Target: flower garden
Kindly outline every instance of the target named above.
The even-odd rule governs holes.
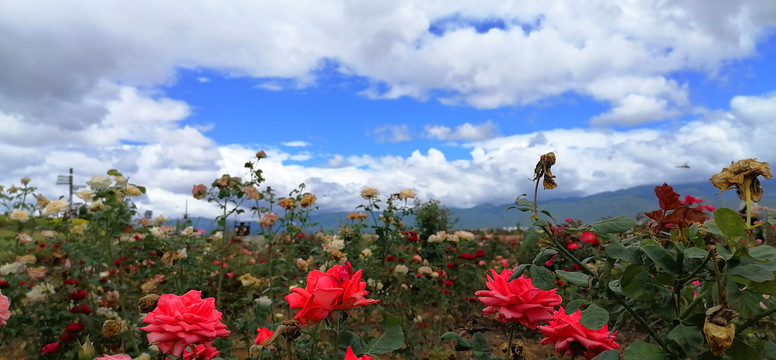
[[[518,196],[509,211],[531,212],[532,225],[516,231],[454,229],[448,210],[437,201],[420,202],[411,189],[387,195],[374,188],[358,189],[364,202],[342,220],[343,226],[336,231],[316,232],[310,214],[318,210],[315,195],[305,191],[304,184],[282,196],[266,185],[260,162],[267,155],[261,152],[244,166],[247,176],[224,175],[208,185],[193,185],[192,197],[217,205],[219,230],[206,234],[185,222],[171,227],[166,219],[140,217],[132,200],[147,190],[115,170],[92,178],[73,204],[40,195],[29,177],[0,190],[0,294],[0,359],[483,359],[776,359],[776,324],[770,316],[776,312],[776,256],[773,214],[752,215],[753,205],[764,196],[760,181],[772,177],[767,163],[749,159],[734,162],[710,179],[722,191],[735,188],[747,205],[745,214],[726,208],[715,209],[686,193],[684,199],[667,184],[655,184],[655,210],[638,219],[623,216],[586,224],[572,219],[558,220],[540,206],[538,187],[548,190],[558,186],[551,170],[556,161],[554,153],[543,155],[534,170],[534,197]],[[258,220],[259,235],[244,235],[227,227],[230,217],[247,212]]]

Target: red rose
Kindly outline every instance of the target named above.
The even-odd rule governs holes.
[[[451,262],[452,263],[449,263],[447,264],[447,268],[453,268],[457,265],[456,264]]]
[[[66,334],[67,333],[74,334],[81,332],[85,327],[86,326],[82,323],[78,322],[75,322],[68,324],[65,329]]]
[[[529,279],[522,277],[510,281],[508,280],[513,273],[511,269],[503,269],[500,275],[493,269],[486,284],[489,290],[478,290],[475,294],[486,307],[483,311],[484,316],[495,313],[495,319],[502,323],[514,322],[518,321],[532,329],[536,329],[538,323],[551,320],[555,305],[560,305],[562,301],[561,297],[555,293],[555,289],[547,291],[536,288]]]
[[[344,360],[372,360],[372,357],[371,357],[367,355],[366,354],[360,357],[356,357],[351,347],[348,347]]]
[[[140,329],[148,332],[147,337],[149,343],[156,344],[163,353],[178,357],[182,355],[185,348],[193,344],[211,343],[216,337],[224,337],[230,335],[225,326],[221,321],[222,313],[215,309],[215,298],[202,299],[200,291],[192,290],[181,296],[169,294],[163,294],[158,300],[156,308],[141,321],[151,324]]]
[[[450,279],[446,280],[445,280],[444,284],[447,286],[452,286],[454,284],[453,280],[448,280]]]
[[[583,349],[580,354],[589,360],[593,358],[604,351],[621,347],[615,342],[616,332],[610,335],[607,325],[597,330],[593,330],[586,328],[580,324],[581,314],[580,309],[570,315],[566,314],[564,307],[560,307],[555,313],[552,320],[545,326],[539,326],[538,329],[547,337],[540,342],[544,345],[550,343],[555,344],[556,351],[561,354],[574,354],[574,350],[579,351],[579,346]],[[578,346],[572,346],[575,342]]]
[[[90,314],[92,311],[90,307],[86,305],[77,305],[70,308],[70,313],[75,313]]]
[[[65,285],[76,285],[80,282],[78,280],[72,279],[66,279],[68,280],[64,280],[63,283]]]
[[[73,339],[72,335],[70,333],[64,332],[60,337],[60,341],[63,343],[71,342]]]
[[[582,232],[579,237],[580,240],[589,244],[593,246],[599,246],[600,242],[597,238],[595,234],[590,232]]]
[[[483,250],[479,249],[477,251],[476,249],[475,256],[477,257],[481,257],[485,256],[485,252]]]
[[[272,331],[264,327],[257,329],[258,333],[254,340],[254,344],[264,346],[265,343],[274,335],[274,331]]]
[[[58,343],[52,343],[45,345],[42,349],[42,354],[51,354],[55,353],[60,350],[62,344]]]
[[[567,245],[567,249],[570,250],[574,250],[579,248],[580,246],[581,248],[581,244],[573,242],[569,242]]]
[[[69,295],[70,299],[75,300],[80,300],[85,299],[88,295],[88,293],[84,290],[77,290]]]
[[[306,288],[293,288],[291,293],[285,297],[289,304],[291,309],[299,308],[295,318],[301,325],[305,325],[309,322],[319,322],[326,318],[330,312],[336,309],[345,310],[379,302],[379,300],[368,299],[364,297],[370,293],[364,290],[367,282],[361,281],[362,270],[358,270],[354,275],[348,263],[348,267],[336,264],[325,273],[315,269],[308,274]]]

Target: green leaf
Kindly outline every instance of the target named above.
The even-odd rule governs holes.
[[[340,333],[340,349],[343,350],[347,349],[347,347],[351,347],[354,352],[358,354],[362,354],[366,352],[362,338],[359,335],[347,330],[342,330]]]
[[[737,236],[743,236],[745,233],[745,226],[744,221],[740,215],[734,210],[726,208],[719,208],[714,211],[714,222],[725,235],[725,236],[729,238]]]
[[[683,253],[686,258],[693,259],[703,259],[707,257],[708,253],[709,252],[705,250],[700,248],[695,247],[691,247],[684,250]]]
[[[146,191],[146,187],[142,186],[136,186],[138,185],[134,186],[141,191],[141,193],[145,194],[147,190]]]
[[[772,271],[769,271],[769,267],[765,264],[756,262],[753,262],[733,267],[728,270],[728,276],[739,276],[755,282],[761,282],[774,280],[774,275]]]
[[[477,332],[472,335],[471,343],[473,351],[476,351],[490,353],[490,348],[486,338],[481,332]]]
[[[472,345],[470,341],[464,338],[453,332],[445,332],[441,337],[441,339],[455,339],[459,347],[467,349],[471,349]]]
[[[667,336],[667,339],[675,341],[688,357],[693,357],[699,353],[704,343],[704,337],[700,328],[679,324],[670,331]]]
[[[555,280],[553,275],[551,271],[542,266],[532,265],[530,268],[531,279],[534,286],[542,290],[549,290],[555,288]]]
[[[652,278],[648,272],[643,267],[636,265],[630,265],[625,270],[620,280],[620,285],[624,294],[631,298],[639,300],[647,300],[651,298],[655,295],[655,286]]]
[[[748,286],[749,289],[765,294],[776,296],[776,280],[770,280],[772,281],[759,282],[753,283]]]
[[[653,260],[656,264],[666,272],[678,276],[681,269],[681,267],[675,259],[671,255],[666,249],[659,245],[644,245],[640,248],[642,248],[649,258]]]
[[[766,341],[763,346],[764,352],[767,358],[772,360],[776,360],[776,343],[775,343],[771,341]]]
[[[600,234],[613,233],[623,233],[633,229],[635,225],[634,220],[624,216],[598,221],[590,225],[595,229],[595,231]]]
[[[725,235],[715,222],[713,220],[709,220],[704,222],[704,231],[705,231],[714,235],[720,236],[724,237]]]
[[[565,311],[567,315],[573,314],[575,312],[579,309],[581,305],[588,304],[590,303],[590,301],[582,299],[577,299],[569,301],[565,308]]]
[[[734,358],[737,360],[760,360],[761,358],[760,354],[753,348],[749,345],[741,341],[739,337],[734,339],[734,340],[730,348],[726,350],[725,354]]]
[[[554,221],[555,221],[555,220],[549,211],[545,210],[540,210],[540,212],[548,217]]]
[[[572,284],[585,288],[589,287],[590,283],[591,276],[578,272],[571,272],[560,270],[556,270],[556,274],[563,280]]]
[[[366,352],[370,354],[380,355],[392,352],[400,348],[404,345],[404,334],[401,327],[402,319],[401,317],[395,316],[389,313],[385,313],[385,322],[384,320],[385,327],[385,331],[382,336],[372,341],[368,347]]]
[[[555,255],[558,253],[555,249],[546,248],[537,254],[533,261],[533,265],[534,264],[540,265],[549,260]]]
[[[776,248],[768,245],[761,245],[754,247],[748,248],[749,255],[753,258],[759,260],[772,260],[776,259]]]
[[[667,360],[669,359],[668,355],[660,347],[644,342],[638,341],[631,344],[625,351],[623,355],[623,360]]]
[[[539,233],[535,229],[531,228],[526,230],[523,234],[523,238],[520,244],[520,247],[518,253],[518,259],[520,264],[530,263],[534,255],[537,250],[537,242],[539,239]]]
[[[619,360],[620,358],[620,354],[618,351],[614,350],[609,350],[601,353],[592,359],[593,360]]]
[[[531,264],[522,264],[518,266],[517,266],[508,280],[509,281],[511,281],[521,277],[525,270]]]
[[[107,175],[114,176],[123,176],[122,173],[121,173],[115,169],[112,169],[107,172]]]
[[[580,320],[580,324],[585,327],[592,330],[598,330],[607,324],[609,319],[609,315],[608,311],[601,307],[595,304],[590,304],[587,309],[581,311],[582,316]]]
[[[724,246],[717,246],[716,250],[718,255],[720,255],[723,259],[728,260],[729,260],[734,256],[733,252],[726,247]]]
[[[633,264],[641,264],[642,262],[637,249],[633,247],[626,247],[621,243],[618,240],[609,244],[605,248],[605,252],[608,257],[615,259],[624,260]]]

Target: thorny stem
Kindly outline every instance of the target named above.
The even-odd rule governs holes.
[[[647,330],[649,334],[666,353],[672,353],[667,347],[665,343],[657,336],[652,327],[648,325],[644,319],[640,316],[618,295],[608,287],[606,287],[607,293],[613,298],[635,318],[642,328]],[[546,228],[542,229],[547,233],[557,249],[566,257],[579,266],[584,272],[592,277],[597,278],[597,275],[593,272],[559,243],[554,235]]]

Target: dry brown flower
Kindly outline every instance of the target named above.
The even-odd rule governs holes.
[[[763,176],[766,180],[772,177],[768,162],[761,162],[754,158],[750,158],[733,162],[719,173],[710,178],[712,184],[723,191],[735,188],[740,190],[739,196],[742,200],[746,200],[745,193],[748,187],[752,202],[759,202],[762,198],[763,191],[758,176]]]
[[[160,296],[156,294],[149,294],[139,299],[139,308],[142,313],[148,313],[152,311],[156,308],[158,300]]]
[[[121,321],[115,320],[107,320],[103,323],[102,330],[102,335],[107,338],[110,338],[119,334],[125,329]]]
[[[557,183],[553,180],[555,176],[551,173],[551,166],[555,164],[556,160],[556,156],[553,152],[549,152],[549,153],[542,155],[540,159],[535,168],[535,176],[533,180],[535,181],[543,177],[543,189],[553,189],[557,187]]]

